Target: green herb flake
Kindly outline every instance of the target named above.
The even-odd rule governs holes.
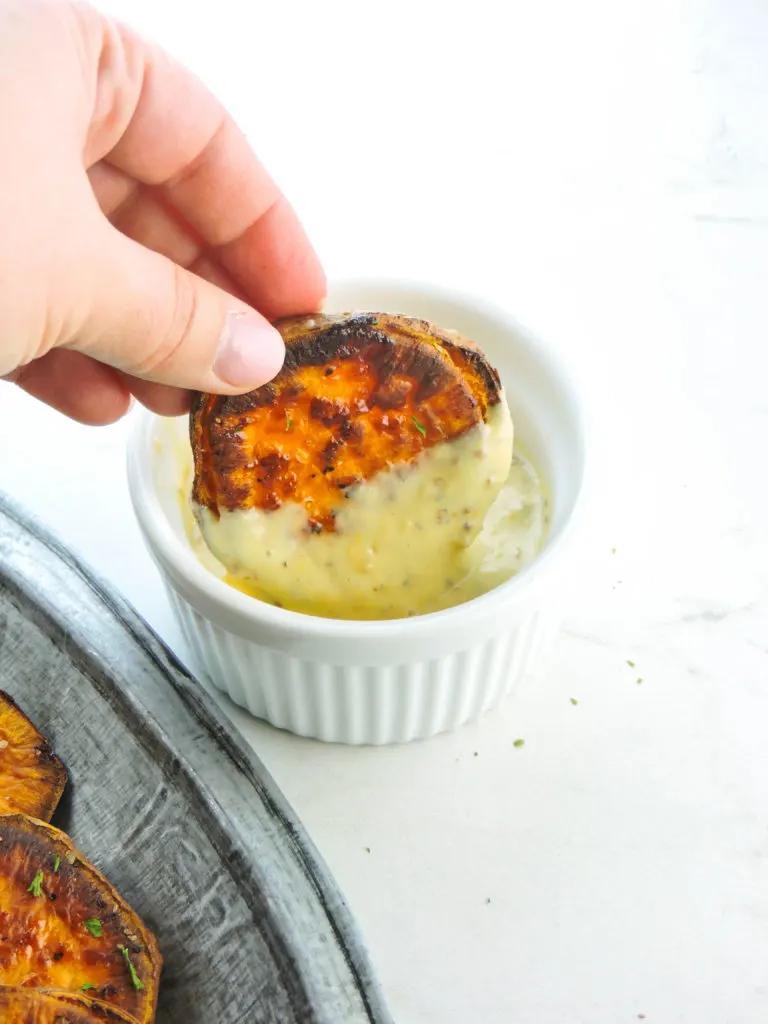
[[[577,706],[579,702],[576,698],[571,697],[570,700],[570,701],[572,705]]]
[[[84,925],[91,935],[96,938],[102,938],[102,924],[100,920],[94,918],[92,919],[88,919],[84,921]]]
[[[61,861],[60,860],[60,856],[56,855],[54,862],[53,872],[58,873],[60,866]]]
[[[514,740],[513,746],[516,748],[522,748],[525,744],[525,740],[521,738]]]
[[[27,890],[27,892],[32,894],[35,897],[40,897],[42,894],[42,886],[44,875],[42,870],[39,869]]]
[[[636,682],[637,682],[637,685],[641,685],[643,683],[643,679],[642,678],[638,678]]]
[[[118,948],[122,954],[127,966],[134,989],[139,990],[143,990],[145,986],[140,979],[132,962],[127,947],[123,946],[118,946]]]
[[[293,427],[293,420],[290,412],[286,412],[286,431],[288,432],[292,431]]]
[[[86,991],[93,990],[95,991],[97,987],[90,983],[86,983],[81,986],[80,991]]]
[[[635,668],[635,662],[631,660],[627,660],[626,664],[631,668]]]
[[[426,436],[426,429],[415,416],[411,416],[411,420],[419,432],[422,436]]]

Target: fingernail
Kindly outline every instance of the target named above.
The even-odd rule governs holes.
[[[256,315],[246,312],[237,311],[228,314],[220,345],[213,364],[214,373],[224,382],[232,386],[255,388],[273,379],[281,369],[285,358],[285,347],[281,336],[277,330]]]

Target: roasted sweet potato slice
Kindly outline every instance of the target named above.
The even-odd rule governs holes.
[[[0,1020],[5,1024],[137,1024],[134,1018],[105,1003],[87,996],[58,990],[46,990],[23,988],[0,987]]]
[[[189,424],[194,458],[193,501],[213,512],[251,508],[273,510],[288,502],[304,506],[309,528],[316,532],[334,532],[335,510],[345,489],[395,465],[411,462],[426,448],[456,439],[487,419],[490,408],[502,400],[500,377],[474,343],[423,320],[377,313],[332,316],[320,315],[289,318],[276,322],[287,344],[285,367],[273,382],[243,396],[196,395]]]
[[[67,782],[66,769],[49,744],[7,693],[0,691],[0,814],[23,813],[49,822],[58,804]]]
[[[58,988],[80,993],[87,986],[88,994],[133,1016],[141,1024],[153,1021],[162,961],[155,938],[102,875],[80,854],[66,835],[49,825],[20,815],[0,817],[0,984],[33,988]]]

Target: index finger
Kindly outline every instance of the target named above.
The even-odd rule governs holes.
[[[122,25],[111,45],[122,51],[112,61],[100,59],[99,87],[117,110],[128,108],[121,120],[124,126],[107,155],[108,161],[138,181],[158,189],[209,250],[209,256],[220,263],[241,286],[248,300],[268,317],[317,310],[325,295],[326,283],[322,267],[293,208],[274,183],[246,139],[219,102],[192,72],[159,48],[146,41]]]

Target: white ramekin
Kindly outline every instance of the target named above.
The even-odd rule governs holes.
[[[497,705],[519,682],[559,620],[559,595],[568,590],[569,548],[584,481],[585,457],[583,418],[576,392],[554,354],[503,311],[473,298],[427,285],[362,281],[341,283],[331,289],[326,309],[398,312],[425,318],[468,335],[482,346],[502,375],[517,434],[549,485],[551,525],[545,547],[533,564],[494,591],[460,606],[437,613],[396,621],[358,622],[312,617],[264,604],[228,586],[202,565],[190,547],[183,527],[179,497],[182,468],[169,467],[166,431],[180,424],[141,411],[129,441],[128,472],[131,497],[145,541],[163,577],[175,613],[199,670],[239,705],[276,726],[308,737],[351,744],[385,744],[424,738],[456,728]]]

